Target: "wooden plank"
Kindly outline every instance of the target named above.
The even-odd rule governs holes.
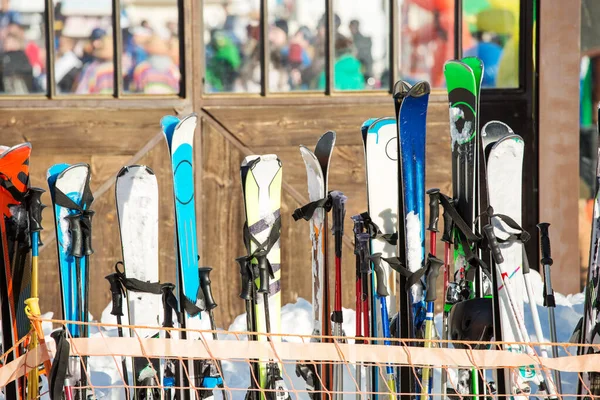
[[[173,109],[138,110],[129,110],[125,112],[120,110],[96,109],[73,109],[63,110],[0,109],[0,143],[13,143],[17,141],[28,141],[32,143],[34,149],[43,149],[44,154],[58,154],[84,156],[91,154],[122,155],[129,155],[133,154],[145,145],[151,137],[160,131],[159,121],[164,114],[172,113]]]
[[[571,100],[579,97],[579,78],[580,0],[575,0],[568,8],[560,7],[561,2],[557,0],[548,0],[540,3],[539,74],[539,185],[539,220],[551,223],[550,235],[555,244],[560,240],[561,246],[552,246],[554,260],[553,275],[561,278],[553,280],[554,290],[564,294],[580,292],[579,267],[583,263],[587,268],[588,259],[580,261],[578,255],[578,205],[579,183],[579,102]],[[556,62],[555,54],[561,54],[560,62]]]

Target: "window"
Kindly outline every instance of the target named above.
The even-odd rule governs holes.
[[[53,0],[49,2],[42,0],[0,0],[0,93],[8,95],[44,95],[51,98],[67,98],[71,96],[103,96],[108,98],[134,95],[165,95],[178,96],[182,91],[182,78],[180,62],[181,35],[182,31],[179,26],[179,0],[173,0]],[[113,3],[118,4],[118,13],[113,8]]]
[[[483,86],[489,88],[519,88],[519,30],[520,0],[348,0],[233,0],[224,2],[220,0],[204,0],[205,93],[272,93],[313,91],[329,94],[343,91],[390,90],[395,80],[402,79],[412,83],[427,79],[435,89],[444,89],[443,66],[446,60],[464,56],[479,56],[486,68]],[[461,20],[455,21],[457,13]],[[463,7],[460,14],[457,7]]]

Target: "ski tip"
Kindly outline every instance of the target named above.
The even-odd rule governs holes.
[[[371,125],[373,123],[379,119],[377,118],[370,118],[366,120],[365,120],[361,126],[361,130],[368,129]]]
[[[129,165],[123,166],[117,174],[117,178],[119,178],[128,173],[136,173],[141,170],[143,170],[145,174],[151,175],[155,175],[153,170],[149,167],[145,165],[137,164],[131,164],[133,165]]]
[[[395,128],[396,124],[396,120],[395,117],[384,117],[382,118],[376,119],[376,120],[372,122],[368,128],[368,133],[377,133],[383,128],[389,125],[394,125]]]
[[[63,163],[59,163],[53,165],[47,170],[46,177],[48,184],[49,185],[51,190],[53,189],[56,179],[60,173],[70,166],[68,165],[70,164]]]
[[[247,167],[260,157],[259,155],[248,155],[242,160],[241,167]]]
[[[175,116],[169,115],[168,115],[161,118],[160,123],[162,131],[165,136],[170,137],[172,136],[176,127],[180,122],[179,118]]]
[[[331,152],[335,144],[336,138],[336,133],[333,131],[327,131],[320,137],[315,148],[315,153],[317,153],[318,149],[324,150],[325,149],[329,149],[329,152]]]
[[[413,86],[408,93],[406,97],[413,97],[413,98],[425,96],[430,94],[431,88],[429,82],[425,81],[420,81]]]
[[[407,82],[402,80],[398,80],[394,85],[392,92],[394,98],[396,99],[400,99],[402,98],[410,91],[411,87],[410,83]]]

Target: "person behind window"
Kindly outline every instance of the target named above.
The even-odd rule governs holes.
[[[14,94],[23,94],[32,93],[34,84],[33,81],[33,70],[28,58],[24,51],[24,39],[13,33],[8,33],[4,40],[3,52],[0,55],[0,91],[5,93]]]
[[[351,39],[347,38],[339,33],[335,43],[335,53],[337,56],[334,65],[334,88],[337,90],[363,90],[365,87],[364,77],[361,68],[361,63],[354,54],[355,50]],[[319,85],[319,89],[325,89],[325,70],[320,74]]]
[[[61,93],[70,93],[74,89],[74,85],[83,65],[81,61],[74,51],[76,43],[76,39],[63,35],[59,39],[59,44],[56,51],[55,74],[55,80],[58,92]]]
[[[178,67],[170,55],[171,51],[167,42],[157,35],[153,35],[145,45],[145,49],[148,55],[148,59],[137,65],[134,71],[131,91],[139,93],[150,94],[177,94],[179,91],[179,87],[181,75]]]
[[[349,24],[349,29],[351,33],[353,42],[357,52],[356,56],[361,63],[365,82],[368,83],[373,76],[372,67],[373,69],[372,45],[372,41],[370,37],[363,35],[360,31],[360,24],[358,20],[352,20]],[[373,78],[372,84],[374,84],[374,80]]]
[[[114,90],[113,63],[113,43],[110,35],[106,35],[96,42],[92,55],[93,61],[84,66],[77,85],[75,94],[112,94]]]

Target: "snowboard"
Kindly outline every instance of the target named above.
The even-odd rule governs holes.
[[[281,333],[281,291],[280,280],[281,276],[280,263],[280,220],[282,169],[280,160],[273,154],[259,156],[255,155],[248,156],[242,161],[241,171],[246,219],[248,252],[250,256],[258,251],[260,255],[256,254],[251,261],[253,271],[258,269],[258,276],[254,277],[255,287],[253,287],[255,325],[257,333]],[[280,372],[282,367],[267,359],[259,359],[259,383],[262,388],[277,389],[277,387],[269,387],[274,383],[272,374],[276,365]],[[274,336],[270,338],[264,335],[258,335],[258,341],[280,341],[278,337]]]
[[[2,214],[0,220],[0,232],[1,242],[0,247],[2,255],[3,270],[0,274],[0,311],[2,334],[2,348],[5,355],[4,363],[9,363],[21,355],[23,349],[18,346],[14,347],[18,340],[25,336],[29,330],[29,322],[24,311],[24,300],[29,297],[30,283],[30,271],[27,275],[24,260],[20,261],[24,256],[20,248],[18,233],[21,232],[21,242],[23,234],[27,235],[27,214],[22,202],[29,185],[29,159],[32,146],[28,143],[23,143],[10,148],[3,148],[0,157],[0,206]],[[17,379],[3,388],[5,398],[21,399],[24,394],[24,379]]]
[[[155,174],[150,168],[142,165],[125,166],[118,172],[115,187],[115,195],[121,242],[125,278],[133,278],[141,281],[154,283],[159,281],[158,209],[158,186]],[[150,293],[127,291],[127,318],[125,324],[157,328],[161,326],[162,302],[161,296]],[[133,359],[128,357],[127,361],[129,374],[136,379],[128,379],[140,386],[160,386],[162,371],[159,359],[153,359],[150,364],[146,358]],[[145,328],[130,332],[131,337],[151,338],[160,336],[158,329]],[[148,398],[142,394],[138,393],[135,398]],[[138,389],[140,393],[151,389]],[[159,377],[158,383],[155,377]]]

